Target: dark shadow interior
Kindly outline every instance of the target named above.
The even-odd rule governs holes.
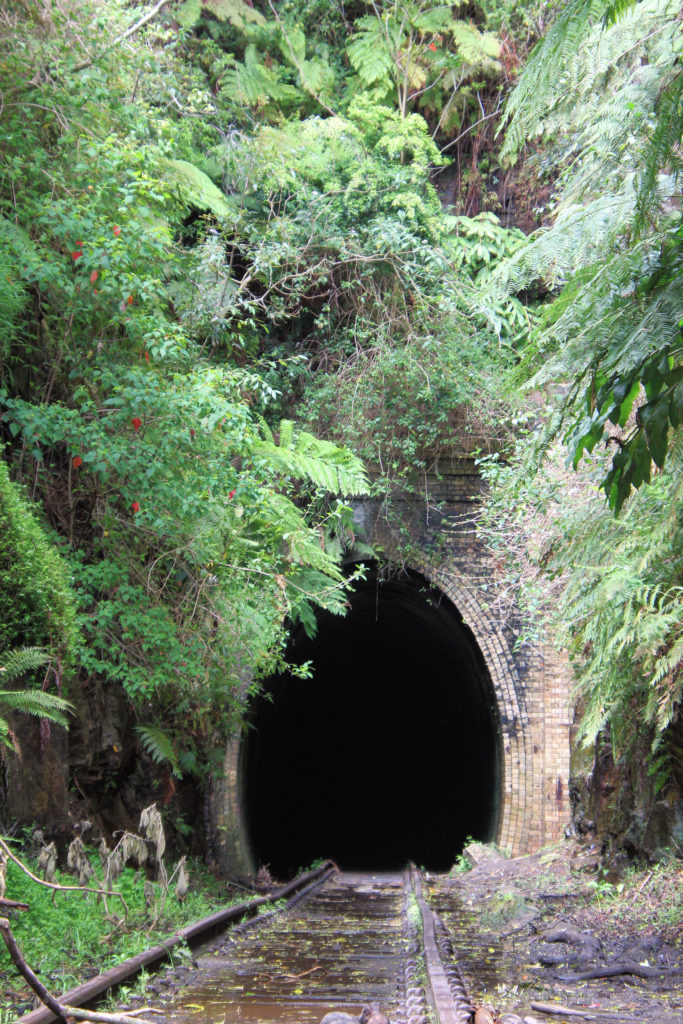
[[[397,870],[411,860],[432,870],[448,870],[468,836],[487,841],[495,837],[499,807],[500,769],[498,716],[488,672],[477,644],[452,603],[417,574],[403,571],[383,580],[374,568],[352,594],[348,616],[319,615],[317,635],[311,640],[300,627],[293,632],[288,653],[291,663],[313,662],[313,678],[304,681],[287,673],[271,678],[253,707],[243,751],[245,809],[252,851],[258,863],[268,864],[275,876],[287,876],[319,857],[332,857],[344,870]]]

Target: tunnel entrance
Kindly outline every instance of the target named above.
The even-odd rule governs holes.
[[[486,664],[473,636],[450,600],[417,573],[401,570],[387,576],[374,567],[352,593],[347,617],[320,614],[315,639],[297,627],[291,638],[288,655],[291,664],[313,663],[313,677],[305,680],[287,673],[270,678],[253,706],[243,750],[244,805],[252,855],[278,876],[290,875],[319,857],[332,857],[341,868],[355,870],[395,870],[412,860],[430,870],[448,870],[468,836],[485,841],[496,838],[501,790],[500,731],[495,697]]]

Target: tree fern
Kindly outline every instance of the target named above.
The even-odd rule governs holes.
[[[586,743],[592,743],[598,732],[608,724],[622,749],[633,734],[633,714],[650,730],[655,747],[681,704],[683,681],[683,539],[681,514],[683,510],[683,435],[680,431],[672,453],[670,469],[657,477],[650,489],[639,492],[618,521],[606,510],[587,505],[579,515],[567,508],[559,525],[564,539],[557,543],[550,562],[551,571],[564,573],[565,583],[556,616],[574,656],[585,708],[581,729]]]
[[[294,102],[300,95],[297,89],[281,80],[277,63],[270,68],[263,63],[262,56],[254,44],[250,43],[246,47],[242,63],[234,58],[228,58],[226,67],[222,76],[222,89],[230,98],[232,102],[242,106],[254,108],[272,101],[282,104]]]
[[[394,60],[391,36],[387,36],[388,29],[378,18],[367,16],[356,21],[356,32],[347,47],[347,53],[352,66],[365,86],[372,87],[383,83],[388,91],[391,85]]]
[[[215,16],[219,21],[228,22],[239,28],[243,28],[248,24],[254,24],[261,25],[265,23],[265,19],[259,11],[242,0],[185,0],[175,13],[176,20],[185,28],[194,28],[199,22],[203,12],[207,12]]]
[[[634,430],[622,438],[602,483],[611,505],[617,513],[633,488],[651,479],[651,463],[662,467],[672,432],[683,418],[683,348],[680,326],[683,315],[682,259],[683,228],[677,203],[682,123],[679,7],[668,0],[641,0],[615,9],[610,5],[578,0],[565,6],[545,40],[540,44],[510,101],[507,153],[517,152],[523,134],[542,128],[560,174],[554,225],[538,232],[498,271],[498,284],[510,294],[538,282],[560,294],[544,311],[525,365],[527,372],[536,351],[539,367],[533,385],[562,380],[571,382],[571,399],[560,406],[572,457],[575,461],[601,441],[608,422],[623,426],[623,400],[640,382],[648,400],[638,413]]]
[[[659,96],[656,112],[658,116],[656,126],[651,135],[644,165],[641,169],[637,182],[638,188],[638,211],[637,228],[642,229],[645,225],[649,210],[661,200],[657,194],[657,187],[662,168],[666,168],[678,177],[681,170],[680,141],[683,135],[683,75],[680,70]]]
[[[162,160],[162,166],[169,171],[183,200],[188,204],[202,210],[208,210],[216,216],[220,221],[234,221],[238,212],[234,204],[203,171],[188,161],[176,159]]]
[[[527,140],[535,136],[542,118],[548,109],[552,107],[561,91],[565,69],[575,63],[577,53],[581,46],[589,29],[600,23],[609,5],[602,0],[570,0],[560,11],[549,29],[533,50],[526,63],[523,74],[507,105],[504,123],[507,127],[505,141],[502,153],[503,158],[516,156]]]

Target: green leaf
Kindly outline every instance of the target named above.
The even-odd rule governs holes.
[[[238,209],[204,172],[188,161],[175,159],[162,159],[159,164],[168,171],[178,187],[181,195],[185,202],[200,209],[206,209],[213,213],[219,220],[234,222],[238,217]]]
[[[200,20],[202,9],[202,0],[186,0],[180,6],[175,13],[175,18],[182,27],[188,29],[194,28]]]
[[[638,417],[643,427],[652,458],[659,468],[663,467],[666,456],[667,448],[669,417],[668,401],[661,400],[642,406],[638,411]]]
[[[157,726],[147,725],[135,726],[135,731],[139,736],[141,744],[155,763],[160,764],[166,761],[170,764],[174,776],[181,777],[178,755],[174,743],[166,732]]]
[[[227,21],[239,28],[244,28],[247,24],[266,25],[266,20],[260,12],[242,0],[202,0],[202,6],[220,21]]]

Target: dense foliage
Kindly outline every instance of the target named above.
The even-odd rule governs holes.
[[[258,339],[249,367],[238,353],[258,338],[258,327],[244,304],[236,306],[229,325],[217,325],[210,297],[218,287],[230,290],[225,247],[219,261],[214,240],[222,230],[232,237],[231,207],[221,191],[196,165],[174,158],[187,155],[183,117],[174,122],[158,116],[185,76],[193,74],[158,37],[148,46],[118,45],[112,60],[100,40],[124,35],[126,15],[118,4],[41,11],[18,4],[4,12],[14,31],[3,35],[4,151],[2,174],[2,284],[13,300],[4,305],[2,368],[3,430],[14,451],[15,468],[41,498],[69,553],[78,601],[81,672],[122,684],[146,725],[163,722],[163,732],[145,733],[153,753],[192,768],[197,741],[233,728],[250,684],[280,657],[286,616],[312,622],[311,604],[342,610],[344,581],[335,559],[349,516],[341,500],[366,488],[362,466],[349,452],[274,419],[278,442],[261,418],[278,396],[271,359],[260,361]],[[161,29],[169,41],[179,30]]]
[[[682,497],[681,424],[683,413],[683,292],[680,195],[681,139],[683,128],[680,5],[662,0],[617,3],[576,0],[566,5],[532,55],[509,104],[505,152],[512,157],[526,141],[542,136],[545,158],[557,177],[554,222],[531,237],[492,277],[503,290],[542,288],[550,297],[515,375],[515,383],[546,391],[549,407],[543,430],[521,446],[515,463],[506,470],[490,463],[488,472],[501,486],[490,509],[500,518],[490,521],[494,545],[508,536],[507,552],[537,583],[537,594],[552,592],[557,611],[551,627],[562,632],[573,654],[585,704],[582,732],[589,743],[606,727],[618,751],[629,753],[651,742],[664,777],[683,767],[683,754],[670,726],[679,719],[683,677],[681,522]],[[567,446],[568,465],[583,466],[581,493],[553,459],[539,470],[540,457],[559,435]],[[520,538],[540,530],[546,536],[533,569]],[[610,507],[603,509],[594,492],[599,485]],[[520,522],[520,502],[529,515]]]
[[[151,755],[179,772],[202,770],[209,750],[238,725],[249,693],[283,658],[287,624],[298,619],[314,630],[316,608],[344,611],[347,580],[338,564],[352,529],[346,499],[368,488],[365,472],[347,443],[387,480],[407,476],[468,432],[487,442],[499,417],[491,383],[526,315],[514,298],[500,301],[495,329],[476,303],[473,279],[494,258],[520,242],[496,223],[444,216],[429,173],[444,163],[436,144],[477,116],[476,89],[500,72],[498,39],[463,17],[457,5],[409,1],[352,11],[307,3],[248,5],[240,0],[198,0],[142,7],[79,0],[75,5],[6,3],[0,67],[5,145],[0,172],[0,391],[1,427],[12,469],[40,501],[69,561],[77,600],[79,680],[123,687],[137,714],[141,741]]]
[[[179,899],[172,884],[163,904],[163,914],[156,922],[152,919],[149,902],[162,902],[162,888],[158,880],[146,880],[133,865],[125,867],[115,884],[115,890],[123,896],[128,913],[125,927],[116,926],[115,917],[123,917],[122,903],[114,897],[105,902],[83,892],[55,892],[31,880],[10,860],[7,871],[8,896],[30,905],[30,910],[12,920],[12,929],[25,956],[52,992],[57,996],[81,983],[89,976],[100,973],[162,941],[181,927],[199,920],[241,898],[231,897],[199,863],[190,864],[191,887],[183,899]],[[13,965],[4,945],[0,953],[0,969],[6,977],[9,991],[16,989],[17,983]],[[94,874],[88,883],[92,887],[102,887],[101,868],[96,850],[88,849],[87,855]],[[59,885],[74,886],[78,880],[61,866],[55,873],[54,882]],[[189,949],[180,945],[174,948],[174,956],[181,962],[189,957]],[[29,859],[28,868],[39,875],[39,868],[34,859]]]
[[[384,0],[335,5],[313,0],[188,0],[132,6],[120,0],[4,4],[0,65],[4,146],[0,160],[0,429],[12,474],[31,488],[69,561],[77,603],[79,680],[123,689],[134,709],[145,749],[177,772],[206,770],[206,752],[239,726],[249,692],[283,661],[288,624],[298,619],[313,631],[318,607],[343,612],[348,584],[340,562],[354,541],[349,499],[373,487],[385,497],[397,483],[410,488],[442,453],[506,453],[508,466],[486,462],[495,481],[493,545],[515,533],[505,551],[519,583],[526,536],[537,525],[546,539],[523,599],[531,610],[553,595],[588,701],[586,736],[637,715],[658,737],[675,721],[681,693],[680,434],[683,413],[680,196],[681,16],[672,0],[572,0],[567,5]],[[543,226],[528,239],[498,221],[507,181],[551,197]],[[575,508],[561,500],[569,474],[539,469],[542,456],[559,437],[585,482]],[[517,394],[527,384],[549,400],[539,435],[509,455],[514,427],[537,416]],[[493,137],[504,92],[540,34],[506,107],[506,132]],[[517,179],[507,168],[523,150],[528,163]]]
[[[24,646],[43,646],[50,650],[58,681],[70,666],[75,638],[73,597],[70,587],[67,566],[48,539],[18,486],[10,481],[6,465],[0,461],[0,651],[5,652]]]

